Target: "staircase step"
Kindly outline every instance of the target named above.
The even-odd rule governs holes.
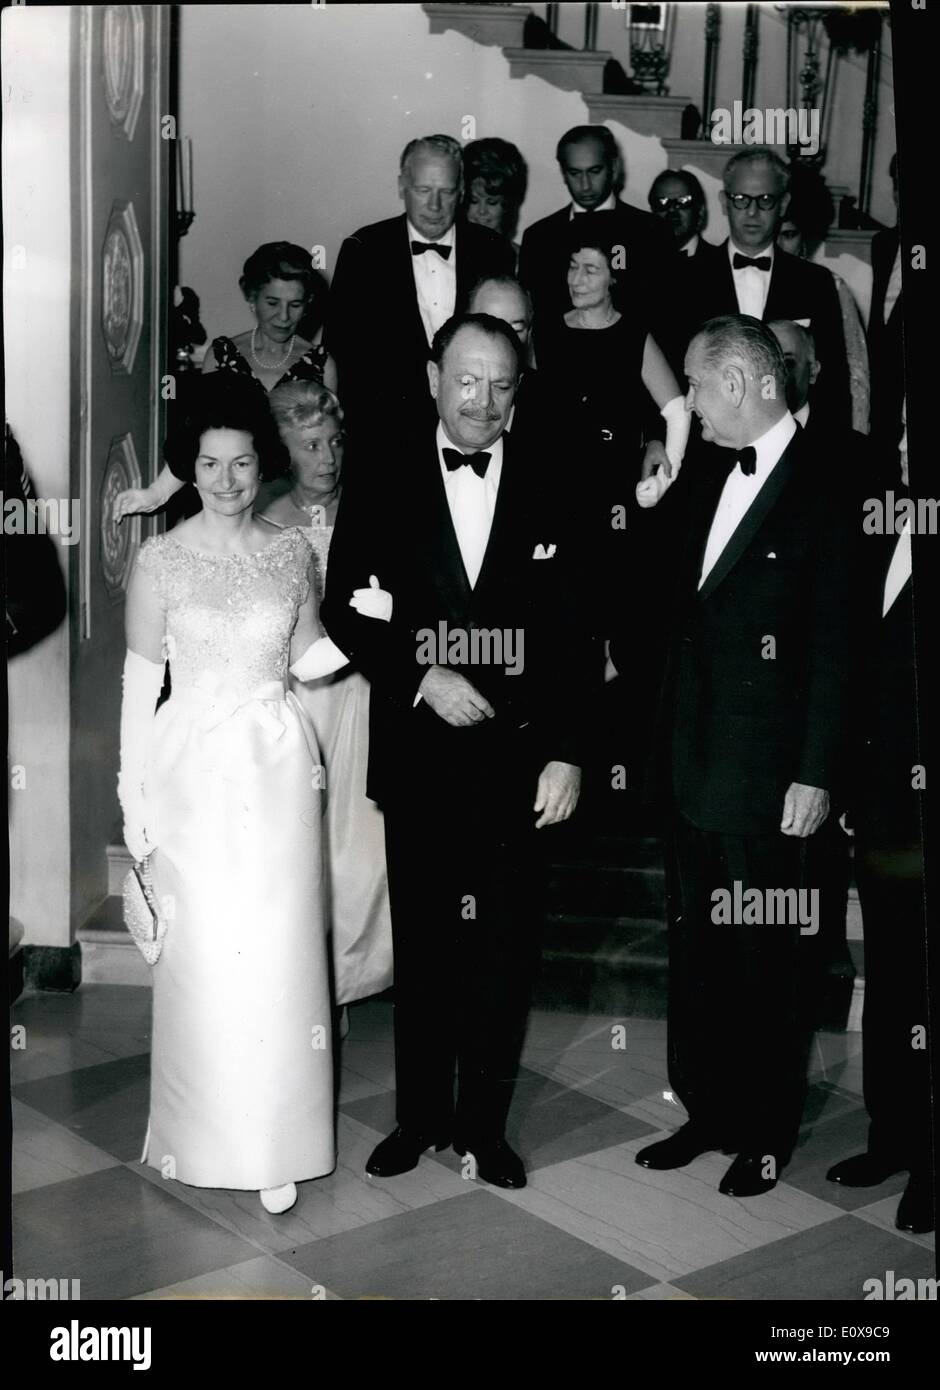
[[[122,899],[118,896],[109,896],[90,916],[79,930],[77,938],[81,945],[82,971],[82,982],[152,986],[152,969],[146,963],[124,924]]]
[[[517,78],[534,75],[562,89],[587,94],[600,94],[603,90],[605,69],[612,56],[608,51],[564,51],[507,47],[503,49],[510,65],[510,77]]]
[[[533,13],[527,6],[507,4],[425,3],[422,7],[430,20],[430,34],[439,34],[451,29],[461,33],[478,43],[491,46],[518,47],[523,44],[526,22]]]
[[[608,120],[617,122],[640,135],[676,139],[680,138],[684,111],[691,101],[689,97],[659,96],[652,94],[632,95],[599,93],[586,95],[590,123],[600,124]]]

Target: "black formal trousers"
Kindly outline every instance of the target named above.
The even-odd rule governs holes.
[[[516,802],[512,820],[504,813],[513,800],[500,789],[500,806],[472,792],[439,798],[421,795],[389,800],[384,807],[395,968],[394,1019],[398,1124],[419,1134],[454,1136],[472,1144],[502,1138],[515,1082],[538,958],[545,885],[544,833],[533,830],[534,818],[528,809],[535,796],[536,779],[526,778],[525,803]]]
[[[931,1173],[931,1108],[928,1041],[921,1031],[928,1028],[927,962],[924,908],[923,858],[920,845],[903,848],[879,848],[856,837],[855,872],[863,918],[865,993],[863,1017],[863,1095],[870,1120],[869,1153],[926,1177]]]
[[[781,834],[737,835],[698,829],[676,812],[673,822],[668,864],[669,951],[668,1062],[670,1083],[693,1123],[727,1151],[775,1155],[781,1164],[787,1161],[796,1139],[803,1104],[811,1013],[802,984],[805,954],[799,925],[724,924],[713,920],[715,889],[740,889],[808,888],[806,841]]]

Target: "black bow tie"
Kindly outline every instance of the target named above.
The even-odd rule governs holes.
[[[434,242],[430,242],[410,241],[412,256],[417,256],[423,254],[428,251],[435,251],[445,260],[449,259],[452,248],[450,245],[444,245]]]
[[[756,470],[756,450],[751,445],[739,450],[736,456],[736,461],[741,470],[744,475],[749,476],[754,474]]]
[[[455,449],[445,447],[442,452],[447,470],[454,471],[467,464],[482,479],[485,475],[492,455],[487,452],[479,452],[472,454],[464,454]]]
[[[755,258],[750,258],[736,252],[733,257],[733,270],[749,267],[753,267],[761,271],[770,272],[772,264],[772,258],[769,256],[763,256]]]

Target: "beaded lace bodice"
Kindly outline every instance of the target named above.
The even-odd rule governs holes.
[[[173,688],[193,684],[208,673],[234,690],[248,692],[267,682],[286,679],[290,641],[299,608],[308,595],[311,545],[299,528],[287,528],[261,551],[250,554],[217,555],[193,550],[174,540],[172,534],[149,538],[141,548],[138,563],[150,580],[166,614],[165,654],[170,663]]]

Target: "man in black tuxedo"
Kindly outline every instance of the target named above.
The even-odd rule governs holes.
[[[858,585],[859,657],[854,700],[853,786],[849,814],[855,833],[855,870],[863,919],[865,966],[863,1033],[864,1097],[870,1120],[867,1151],[836,1163],[827,1178],[848,1187],[874,1187],[901,1170],[911,1174],[897,1210],[896,1225],[901,1230],[924,1233],[934,1229],[932,1135],[924,866],[919,768],[924,760],[918,751],[911,536],[910,528],[869,533],[859,514],[861,560]],[[900,489],[890,477],[873,478],[872,497],[884,499],[884,487],[906,498],[908,485],[906,441],[902,436]]]
[[[754,318],[738,315],[711,320],[692,341],[686,359],[690,407],[700,417],[704,441],[718,445],[710,465],[702,458],[688,462],[661,506],[688,487],[690,520],[678,568],[664,704],[667,762],[673,810],[669,866],[670,975],[668,1033],[670,1081],[690,1116],[683,1129],[637,1154],[637,1163],[655,1169],[679,1168],[710,1148],[738,1154],[719,1187],[727,1196],[757,1195],[772,1188],[795,1142],[802,1106],[808,1021],[801,1016],[801,935],[813,932],[813,900],[808,891],[806,841],[823,824],[838,777],[846,702],[850,516],[786,407],[784,363],[775,337]]]
[[[789,201],[790,168],[773,150],[756,147],[734,155],[725,167],[720,201],[730,224],[730,236],[720,249],[721,257],[716,265],[710,258],[700,266],[694,262],[684,323],[690,336],[698,324],[712,317],[738,313],[753,316],[764,322],[774,319],[789,319],[811,329],[824,370],[820,380],[816,406],[836,427],[851,428],[851,401],[848,363],[838,295],[832,275],[827,269],[786,253],[774,244]]]
[[[577,804],[587,717],[584,710],[588,647],[562,538],[541,497],[538,463],[504,433],[518,377],[520,345],[507,324],[484,314],[451,319],[436,335],[427,374],[439,424],[396,438],[395,457],[351,480],[341,504],[332,543],[323,615],[329,634],[371,681],[368,794],[383,805],[394,941],[397,1127],[368,1160],[368,1173],[387,1178],[412,1169],[430,1145],[474,1154],[478,1175],[505,1188],[525,1185],[524,1166],[503,1137],[535,968],[544,879],[542,828],[568,819]],[[392,619],[369,628],[349,606],[350,595],[373,575],[394,595]]]
[[[324,339],[336,361],[344,410],[350,435],[386,437],[392,421],[415,418],[421,411],[433,422],[433,410],[428,396],[426,366],[429,346],[438,328],[452,315],[463,310],[473,286],[483,275],[513,273],[514,258],[511,242],[490,229],[456,219],[462,196],[462,163],[460,143],[446,135],[433,135],[410,141],[401,155],[398,189],[405,206],[404,214],[359,229],[343,242],[332,278]]]
[[[571,306],[567,283],[568,259],[568,227],[572,218],[585,212],[609,211],[613,217],[614,242],[623,248],[625,263],[619,270],[615,304],[620,310],[638,312],[640,303],[648,301],[652,310],[658,307],[652,296],[662,285],[666,267],[673,265],[675,254],[669,230],[652,215],[627,204],[617,197],[615,190],[624,184],[623,160],[612,133],[606,126],[578,126],[566,132],[557,144],[556,157],[572,202],[527,228],[522,238],[518,277],[532,295],[536,324],[558,320]]]
[[[671,304],[683,306],[692,298],[697,283],[712,274],[720,273],[722,251],[703,237],[707,211],[704,191],[698,179],[688,170],[667,170],[657,176],[650,188],[648,199],[651,212],[668,228],[679,256],[673,270],[669,298]],[[682,311],[658,316],[657,339],[678,378],[682,380],[682,368],[689,335],[689,326]]]
[[[901,410],[904,392],[903,313],[900,233],[897,227],[876,233],[871,242],[871,259],[873,274],[872,298],[868,329],[869,358],[871,365],[870,404],[870,433],[880,452],[887,456],[895,454],[902,431]],[[896,209],[898,200],[897,154],[892,157],[890,168]]]

